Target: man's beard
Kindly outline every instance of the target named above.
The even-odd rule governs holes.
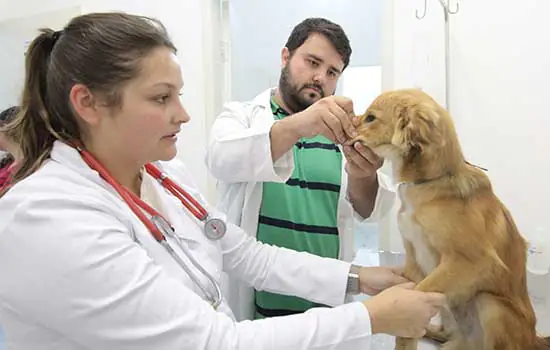
[[[282,69],[279,82],[279,92],[284,103],[291,110],[288,112],[297,113],[303,111],[317,101],[313,100],[313,92],[311,96],[311,100],[303,98],[300,93],[307,88],[314,88],[321,98],[325,97],[325,93],[323,89],[320,85],[314,83],[306,84],[300,87],[293,83],[293,81],[288,64]]]

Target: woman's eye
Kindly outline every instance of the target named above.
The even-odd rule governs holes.
[[[374,121],[377,118],[374,115],[370,114],[368,115],[366,116],[368,117],[366,117],[364,122],[366,123],[370,123]]]
[[[161,104],[167,103],[166,102],[166,101],[169,97],[169,95],[165,95],[158,97],[154,100],[157,102]]]

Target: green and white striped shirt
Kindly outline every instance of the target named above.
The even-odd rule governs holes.
[[[339,242],[337,223],[337,212],[341,180],[342,154],[336,145],[322,135],[317,137],[300,139],[293,147],[294,169],[290,179],[285,183],[263,182],[263,194],[257,235],[258,241],[299,251],[304,251],[323,257],[338,258]],[[303,299],[264,292],[255,292],[256,309],[256,318],[279,316],[300,313],[318,305]],[[272,99],[271,106],[275,119],[280,120],[289,114],[278,106]]]

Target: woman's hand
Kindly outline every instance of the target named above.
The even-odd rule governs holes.
[[[412,338],[420,338],[424,336],[432,318],[436,315],[445,304],[445,298],[443,294],[438,293],[422,292],[413,290],[415,285],[413,282],[392,287],[365,301],[364,304],[370,313],[372,334],[383,333],[401,337]]]

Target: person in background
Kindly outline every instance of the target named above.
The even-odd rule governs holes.
[[[338,25],[324,18],[308,18],[294,27],[282,51],[281,60],[282,67],[278,87],[267,89],[251,101],[228,103],[213,124],[205,162],[218,183],[219,208],[227,213],[230,221],[240,226],[250,235],[265,243],[350,262],[355,258],[354,217],[360,221],[376,221],[391,209],[395,196],[388,179],[379,170],[383,161],[359,142],[352,146],[343,144],[355,136],[352,101],[344,97],[334,96],[338,80],[349,63],[352,50],[344,30]],[[300,313],[319,305],[303,299],[254,289],[231,278],[228,282],[228,299],[239,319],[259,318]]]
[[[19,110],[18,106],[13,106],[6,109],[0,113],[0,187],[0,193],[2,193],[9,184],[12,175],[21,160],[21,153],[17,144],[4,132],[2,132],[2,128],[14,119]]]

